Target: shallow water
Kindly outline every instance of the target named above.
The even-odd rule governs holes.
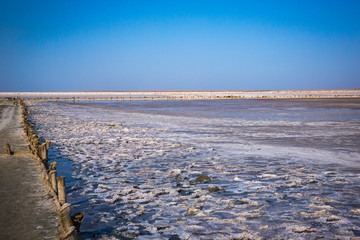
[[[322,100],[212,100],[85,102],[29,102],[32,121],[36,123],[36,129],[39,134],[53,143],[50,154],[50,159],[59,163],[58,172],[67,178],[68,201],[74,206],[73,212],[86,211],[86,217],[81,229],[83,238],[114,239],[166,239],[179,237],[183,239],[233,239],[245,237],[252,239],[295,239],[334,238],[347,239],[360,234],[360,195],[360,101],[356,99],[347,100],[343,99]],[[194,180],[202,175],[211,177],[209,181],[199,182]]]

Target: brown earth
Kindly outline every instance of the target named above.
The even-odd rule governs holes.
[[[47,192],[44,181],[41,176],[41,169],[35,159],[31,156],[24,138],[21,119],[21,110],[19,106],[14,106],[12,101],[0,101],[0,240],[11,239],[56,239],[59,235],[60,224],[51,195]],[[14,154],[9,157],[6,153],[6,144],[9,143]]]

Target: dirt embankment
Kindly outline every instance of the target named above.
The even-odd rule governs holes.
[[[21,110],[19,105],[14,106],[12,101],[0,101],[0,239],[54,239],[59,237],[59,233],[60,222],[52,201],[51,195],[46,191],[40,169],[36,162],[31,155],[24,138],[21,120]],[[9,156],[6,153],[6,143],[10,144],[13,155]]]

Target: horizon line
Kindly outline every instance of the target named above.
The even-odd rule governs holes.
[[[139,90],[104,90],[105,91],[98,90],[94,91],[90,90],[81,90],[59,91],[8,91],[0,91],[0,93],[58,93],[63,92],[67,93],[67,92],[71,93],[76,92],[110,92],[108,93],[115,92],[136,92],[140,93],[142,92],[146,93],[153,92],[202,92],[274,92],[274,91],[278,92],[299,91],[314,91],[312,92],[319,91],[359,91],[360,89],[360,88],[355,88],[353,89],[298,89],[276,90],[277,89],[269,90],[143,90],[145,91]]]

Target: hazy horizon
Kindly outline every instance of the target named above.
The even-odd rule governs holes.
[[[261,90],[257,89],[253,90],[203,90],[127,90],[76,90],[72,90],[60,91],[56,90],[52,91],[39,91],[35,90],[29,91],[0,91],[1,93],[10,92],[28,93],[35,92],[44,92],[42,93],[50,92],[48,93],[55,92],[108,92],[160,92],[291,92],[289,91],[298,92],[313,92],[320,91],[318,92],[329,91],[360,91],[360,89],[358,88],[348,89],[342,88],[344,89],[272,89],[264,90],[266,89]]]

